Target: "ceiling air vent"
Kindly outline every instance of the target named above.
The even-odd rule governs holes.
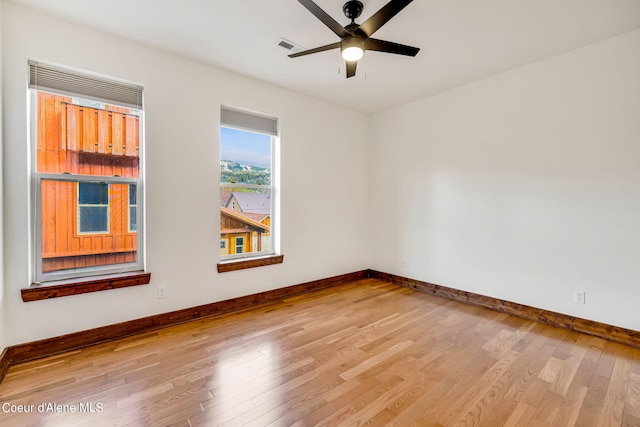
[[[286,49],[291,50],[294,46],[295,45],[291,44],[284,40],[279,40],[281,41],[277,44],[280,46]]]
[[[299,52],[304,50],[305,49],[301,46],[295,43],[283,38],[280,38],[277,43],[277,45],[287,50],[289,54]]]

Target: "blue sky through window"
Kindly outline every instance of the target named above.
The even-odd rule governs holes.
[[[221,133],[220,144],[221,160],[227,160],[249,165],[267,168],[270,168],[271,158],[270,147],[271,149],[271,136],[229,128],[221,127],[220,129]]]

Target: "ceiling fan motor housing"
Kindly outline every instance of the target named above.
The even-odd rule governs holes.
[[[352,22],[360,16],[362,12],[363,8],[363,3],[357,0],[351,0],[346,2],[343,6],[343,11],[346,17],[352,21]]]

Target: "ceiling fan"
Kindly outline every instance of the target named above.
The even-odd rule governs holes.
[[[337,48],[341,49],[342,56],[346,62],[346,78],[351,77],[355,75],[358,60],[362,58],[365,50],[370,50],[410,56],[414,56],[418,53],[419,48],[377,39],[371,37],[374,33],[404,8],[414,0],[392,0],[384,6],[362,24],[356,24],[355,20],[361,15],[363,8],[363,2],[356,0],[347,1],[343,6],[343,11],[346,17],[352,21],[346,27],[342,26],[311,0],[300,0],[298,1],[339,37],[342,41],[292,54],[288,56],[294,58]]]

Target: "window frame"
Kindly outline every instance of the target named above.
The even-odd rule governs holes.
[[[34,229],[35,275],[35,281],[39,283],[101,275],[122,273],[136,271],[143,271],[143,260],[141,256],[142,236],[138,233],[136,250],[138,262],[134,263],[125,263],[105,266],[89,267],[67,271],[43,273],[42,248],[42,226],[41,203],[41,184],[42,180],[70,182],[75,183],[84,182],[114,184],[134,184],[139,185],[138,178],[98,176],[92,175],[62,174],[40,173],[34,173],[34,221],[33,225]],[[84,236],[90,236],[98,233],[77,233]],[[141,195],[140,190],[137,186],[137,196]]]
[[[233,107],[221,106],[221,119],[218,130],[220,136],[222,128],[226,128],[263,135],[270,137],[270,185],[235,183],[222,182],[220,170],[218,176],[220,182],[220,190],[226,188],[231,189],[235,188],[268,190],[270,195],[269,199],[270,205],[270,223],[269,227],[270,243],[270,248],[267,250],[220,255],[220,263],[218,269],[220,273],[220,264],[242,263],[248,260],[269,257],[277,257],[281,263],[283,257],[279,255],[280,247],[279,221],[277,217],[279,213],[277,200],[279,200],[278,188],[279,180],[279,169],[280,121],[274,116],[250,111]],[[219,149],[218,158],[218,165],[222,160]],[[246,249],[247,239],[245,238],[243,249]],[[222,237],[220,229],[218,235],[221,240]],[[273,125],[268,129],[264,126]],[[226,115],[231,118],[225,120]],[[256,122],[252,123],[253,118]]]
[[[112,78],[83,71],[78,71],[71,68],[29,61],[30,75],[30,84],[28,88],[29,110],[28,114],[30,137],[30,193],[31,215],[30,228],[32,236],[30,240],[31,250],[31,284],[58,284],[66,281],[82,284],[82,278],[91,279],[100,276],[106,277],[134,272],[145,272],[144,233],[144,178],[145,174],[144,149],[144,110],[142,102],[142,86]],[[136,261],[76,268],[49,272],[43,272],[42,200],[42,184],[44,180],[81,183],[86,182],[108,184],[109,201],[107,226],[110,230],[111,212],[112,184],[127,184],[136,186],[136,197],[137,225],[136,230],[130,230],[130,212],[128,208],[126,230],[130,233],[136,233]],[[82,175],[65,172],[55,173],[38,171],[38,92],[71,97],[81,105],[86,101],[95,102],[132,109],[139,118],[138,177],[131,177],[95,175]],[[52,88],[48,86],[39,87],[33,77],[34,69],[40,66],[45,70],[53,70],[63,75],[68,72],[72,78],[76,76],[91,82],[103,82],[107,85],[123,86],[127,85],[138,89],[138,106],[114,98],[94,96],[90,93],[82,93],[82,89],[77,91]],[[76,225],[76,234],[83,236],[102,235],[106,232],[80,232],[79,216]],[[79,214],[80,207],[79,203],[75,212]],[[125,206],[129,206],[128,198]]]

